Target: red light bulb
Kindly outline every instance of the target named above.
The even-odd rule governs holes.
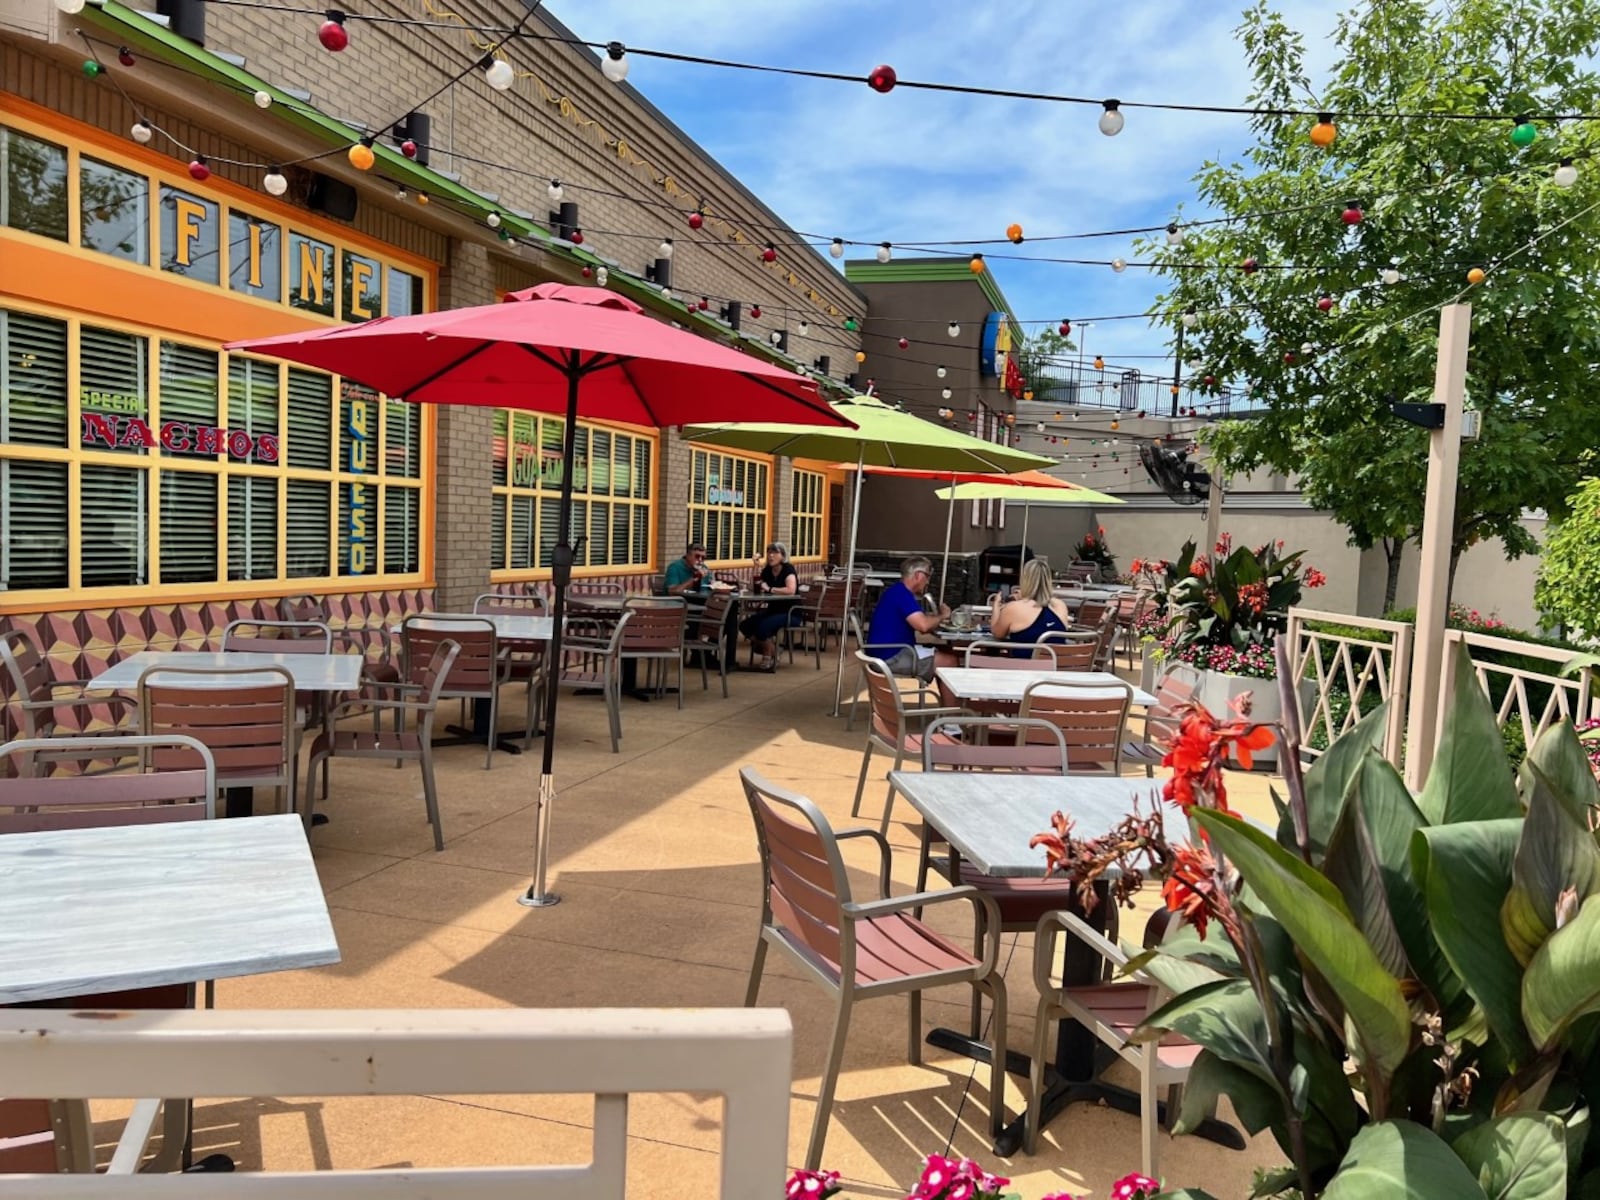
[[[1324,294],[1317,302],[1317,307],[1323,312],[1329,312],[1334,306],[1334,302],[1331,296]]]
[[[1292,352],[1286,352],[1283,357],[1284,365],[1294,365],[1296,361],[1296,355]]]
[[[581,273],[584,278],[590,278],[592,275],[592,270],[590,266],[586,265],[582,267]]]
[[[584,238],[581,229],[574,229],[569,236],[570,242],[575,245],[579,245],[583,244]]]
[[[877,67],[867,77],[868,86],[880,94],[886,94],[893,90],[897,82],[897,73],[893,67],[885,64]]]
[[[759,305],[752,305],[750,311],[750,315],[752,319],[759,319],[761,316],[761,310]]]
[[[1241,265],[1241,269],[1247,274],[1255,273],[1259,268],[1259,262],[1253,257],[1247,257]]]
[[[770,243],[766,245],[761,254],[762,261],[769,263],[774,262],[777,257],[777,251],[774,245]]]
[[[188,172],[194,180],[202,182],[210,178],[211,172],[204,156],[198,156],[188,164]]]
[[[898,340],[898,345],[900,349],[904,350],[909,347],[909,340],[903,337]]]
[[[349,44],[349,35],[344,25],[345,13],[335,10],[330,10],[326,13],[327,18],[318,28],[318,38],[323,47],[330,52],[342,52]]]
[[[401,143],[400,149],[403,155],[409,159],[415,159],[418,151],[417,145],[415,141],[408,139]]]
[[[687,224],[691,230],[698,230],[702,228],[704,219],[702,214],[697,210],[688,214],[687,219]]]
[[[1071,330],[1071,323],[1067,320],[1063,320],[1058,327],[1059,336],[1066,337],[1070,336]]]
[[[132,68],[135,64],[135,58],[131,51],[125,46],[121,46],[118,51],[118,59],[121,65],[126,68]]]

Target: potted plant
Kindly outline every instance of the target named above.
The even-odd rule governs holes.
[[[1100,525],[1094,532],[1088,533],[1073,547],[1074,561],[1094,563],[1097,567],[1102,581],[1114,581],[1117,577],[1114,555],[1110,552],[1104,527]]]
[[[1252,1195],[1303,1200],[1405,1197],[1411,1200],[1507,1200],[1600,1195],[1600,1140],[1589,1114],[1600,1088],[1600,855],[1594,823],[1600,792],[1574,729],[1558,722],[1540,737],[1514,775],[1497,732],[1494,711],[1465,660],[1435,760],[1422,793],[1414,796],[1378,750],[1386,716],[1380,708],[1339,740],[1300,778],[1295,733],[1281,730],[1287,796],[1275,836],[1228,811],[1221,768],[1233,742],[1251,746],[1265,726],[1218,722],[1200,705],[1183,714],[1165,794],[1190,815],[1195,843],[1177,847],[1163,889],[1168,909],[1184,914],[1188,927],[1136,961],[1175,995],[1145,1022],[1139,1037],[1179,1033],[1202,1047],[1185,1088],[1178,1131],[1197,1121],[1222,1094],[1249,1130],[1271,1129],[1290,1165],[1267,1172]]]
[[[1176,560],[1161,564],[1161,585],[1157,590],[1157,606],[1165,615],[1165,632],[1147,658],[1156,672],[1167,662],[1184,662],[1202,673],[1197,697],[1220,719],[1230,712],[1241,693],[1254,693],[1256,719],[1271,724],[1279,719],[1278,690],[1261,685],[1278,677],[1272,642],[1286,628],[1288,610],[1299,602],[1305,588],[1320,587],[1327,581],[1321,572],[1303,563],[1303,552],[1284,553],[1282,542],[1234,549],[1226,534],[1209,555],[1198,555],[1194,541],[1187,542]],[[1274,748],[1257,757],[1267,766],[1277,762]],[[1302,708],[1312,701],[1310,685],[1303,688]]]

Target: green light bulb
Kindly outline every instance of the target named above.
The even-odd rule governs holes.
[[[1536,140],[1538,134],[1536,126],[1526,118],[1518,118],[1510,135],[1512,143],[1519,148],[1526,148]]]

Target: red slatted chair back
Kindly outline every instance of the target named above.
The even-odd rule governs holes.
[[[545,600],[537,594],[499,593],[486,593],[475,597],[473,613],[527,616],[542,616],[546,614]]]
[[[1048,633],[1042,637],[1039,645],[1044,652],[1054,658],[1056,671],[1088,672],[1093,670],[1100,645],[1098,635]]]
[[[325,622],[310,620],[237,620],[229,623],[224,630],[220,648],[225,652],[302,653],[328,654],[332,652],[332,631]]]
[[[863,665],[871,711],[873,732],[892,745],[899,745],[904,737],[905,724],[903,702],[899,688],[892,673],[882,660],[870,657],[857,650],[857,658]]]
[[[0,763],[11,758],[23,763],[36,754],[47,750],[53,763],[77,761],[80,773],[8,778],[0,770],[0,834],[200,820],[214,816],[215,768],[211,755],[201,742],[187,736],[129,737],[58,738],[21,740],[0,746]],[[199,764],[189,769],[152,770],[152,759],[156,750],[174,751]],[[131,762],[130,769],[90,774],[80,772],[90,762],[107,759]]]
[[[1132,688],[1127,685],[1098,685],[1090,689],[1043,681],[1030,685],[1024,693],[1019,715],[1048,721],[1060,730],[1067,744],[1070,773],[1120,774],[1127,717],[1132,698]]]
[[[141,732],[148,736],[182,735],[197,740],[211,752],[219,782],[225,786],[244,780],[287,779],[294,767],[291,761],[295,708],[292,676],[285,670],[277,667],[236,670],[207,670],[153,667],[145,671],[139,681]],[[193,752],[181,747],[152,750],[149,761],[158,770],[194,769],[199,760]]]
[[[440,644],[453,641],[460,649],[445,682],[444,695],[463,698],[483,698],[491,696],[499,683],[498,643],[493,623],[486,619],[409,617],[402,623],[401,636],[407,683],[420,684],[422,670],[432,661]]]
[[[748,771],[740,773],[755,824],[763,873],[765,921],[781,928],[794,944],[811,952],[836,970],[842,960],[841,906],[851,901],[850,887],[833,831],[821,812],[800,797],[780,796],[760,786]]]
[[[632,615],[620,644],[623,655],[650,655],[665,656],[682,649],[686,620],[687,605],[682,600],[668,599],[630,598],[624,605],[624,611]]]

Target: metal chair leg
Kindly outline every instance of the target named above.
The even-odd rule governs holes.
[[[915,1066],[922,1064],[922,1036],[921,1032],[922,1018],[922,995],[920,990],[914,990],[908,994],[909,1019],[908,1040],[908,1063]]]
[[[990,996],[992,1013],[991,1056],[991,1108],[990,1131],[992,1136],[998,1137],[1005,1125],[1005,1089],[1007,1054],[1007,1007],[1005,981],[1002,974],[997,973],[988,981],[986,988]]]
[[[891,781],[887,786],[885,808],[881,824],[881,833],[887,837],[895,794],[893,785]],[[891,770],[896,772],[902,769],[904,761],[904,746],[903,738],[896,750],[895,760]]]
[[[745,1007],[752,1007],[756,1004],[763,975],[767,946],[766,939],[758,934],[758,938],[745,999]]]
[[[851,812],[851,817],[859,817],[862,800],[873,750],[873,743],[869,734],[863,757],[861,770]]]
[[[1048,1034],[1054,1010],[1048,996],[1042,996],[1037,1007],[1034,1040],[1030,1061],[1029,1092],[1024,1123],[1023,1150],[1030,1156],[1036,1154],[1040,1128],[1041,1106],[1045,1088],[1044,1075],[1048,1052]]]
[[[445,849],[439,810],[436,784],[433,767],[431,749],[424,745],[421,754],[420,762],[425,802],[428,818],[432,826],[435,848],[439,853]]]
[[[850,991],[842,991],[839,997],[829,1054],[820,1083],[816,1114],[806,1159],[806,1169],[814,1171],[820,1168],[836,1084],[845,1044],[852,1001]]]

